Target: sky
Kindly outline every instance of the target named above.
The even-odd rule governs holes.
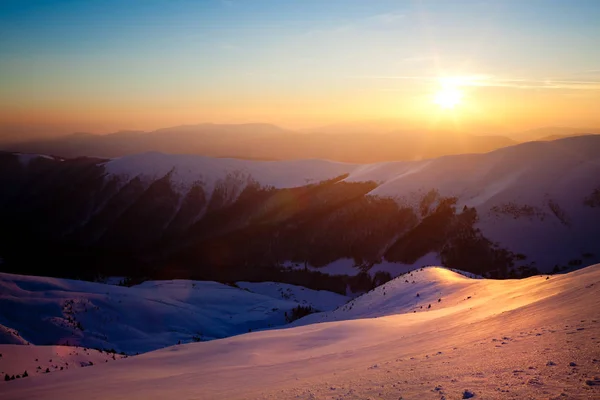
[[[97,0],[1,0],[0,5],[0,126],[23,127],[50,127],[70,131],[108,132],[123,129],[153,129],[181,124],[267,122],[298,129],[366,120],[394,120],[410,126],[443,128],[447,125],[486,132],[526,129],[543,126],[600,127],[600,0],[416,1],[310,0],[296,1],[256,0]],[[454,104],[439,104],[438,98],[459,98]]]

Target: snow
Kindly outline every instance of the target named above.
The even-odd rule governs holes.
[[[574,180],[577,188],[587,188],[589,184],[596,184],[595,176],[600,167],[600,154],[583,149],[587,147],[596,149],[600,148],[600,140],[591,136],[551,142],[533,142],[505,148],[483,154],[466,154],[441,157],[436,159],[414,162],[399,162],[375,164],[361,167],[352,172],[346,181],[366,181],[370,180],[383,183],[370,194],[387,197],[406,198],[413,194],[434,189],[444,196],[458,196],[461,201],[459,205],[483,207],[501,197],[529,201],[536,201],[548,194],[560,193]]]
[[[600,258],[597,239],[600,235],[600,212],[599,208],[585,207],[583,201],[599,186],[600,166],[600,137],[584,136],[549,142],[533,142],[505,148],[484,154],[468,154],[442,157],[426,161],[385,163],[361,167],[352,172],[345,181],[360,181],[371,180],[382,183],[369,194],[394,198],[401,204],[418,209],[419,202],[428,191],[435,190],[442,196],[457,196],[457,210],[465,206],[477,208],[479,220],[476,225],[489,240],[514,253],[526,254],[526,263],[535,262],[539,268],[552,268],[555,264],[566,265],[569,261],[582,258],[582,254],[591,253]],[[511,203],[533,207],[540,212],[541,218],[525,216],[503,215],[493,211],[494,207],[502,208]],[[551,205],[557,205],[566,215],[566,221],[561,221],[554,213]]]
[[[243,184],[253,181],[267,187],[284,188],[296,187],[331,179],[350,172],[355,169],[357,165],[323,160],[258,161],[223,158],[214,158],[192,155],[174,155],[152,152],[127,156],[109,161],[104,164],[108,174],[125,178],[129,180],[137,176],[147,181],[151,181],[161,178],[170,173],[173,186],[182,193],[186,193],[196,183],[201,183],[207,193],[212,193],[217,183],[232,177]]]
[[[426,268],[413,274],[414,284],[394,281],[387,285],[385,295],[377,290],[355,300],[355,307],[361,318],[311,324],[284,329],[255,332],[219,340],[170,347],[112,363],[8,382],[2,388],[2,399],[62,399],[83,397],[97,399],[162,399],[167,398],[194,399],[285,399],[289,398],[358,399],[438,398],[459,399],[467,391],[482,399],[527,398],[600,398],[600,380],[600,265],[595,265],[565,275],[539,276],[521,280],[472,279],[443,268]],[[433,307],[422,310],[415,306],[431,303]]]
[[[22,338],[17,330],[10,328],[0,324],[0,343],[10,344],[25,345],[31,344],[26,340]]]
[[[219,159],[189,155],[170,155],[158,153],[147,153],[123,157],[104,163],[108,176],[116,176],[126,181],[138,176],[147,183],[171,173],[171,182],[181,194],[186,194],[195,183],[201,184],[209,199],[216,186],[225,186],[229,201],[233,201],[250,182],[278,188],[296,187],[348,174],[347,182],[375,181],[379,184],[369,195],[394,198],[402,205],[417,208],[425,193],[435,189],[441,196],[456,196],[459,211],[464,205],[477,208],[479,220],[476,226],[484,236],[505,249],[528,256],[525,263],[534,263],[543,270],[549,270],[556,264],[565,265],[570,261],[580,259],[585,253],[595,255],[588,262],[600,262],[596,238],[600,236],[600,209],[585,206],[583,202],[599,185],[600,167],[600,136],[591,135],[546,142],[531,142],[501,149],[485,154],[465,154],[411,162],[389,162],[365,165],[348,164],[321,160],[257,161],[233,159]],[[339,260],[320,270],[329,273],[357,274],[358,270],[351,265],[352,260]],[[538,211],[536,216],[506,214],[501,211],[511,204],[530,207]],[[562,220],[555,215],[556,206],[565,213],[566,219]]]
[[[308,264],[306,266],[309,270],[331,275],[343,275],[354,276],[361,272],[361,270],[354,260],[350,258],[341,258],[323,266],[318,267]],[[296,263],[289,261],[284,261],[281,266],[290,269],[304,269],[305,267],[304,263]]]
[[[412,264],[407,264],[392,262],[384,261],[380,263],[373,265],[373,267],[369,269],[369,273],[372,275],[379,271],[388,272],[394,278],[400,275],[413,270],[417,268],[434,265],[440,265],[440,258],[438,254],[434,252],[431,252],[426,254],[420,258]]]
[[[126,281],[126,277],[124,276],[109,276],[103,281],[99,283],[102,283],[112,285],[120,285],[121,283]]]
[[[30,163],[32,161],[36,159],[41,158],[50,160],[54,160],[54,158],[46,155],[36,154],[29,154],[17,153],[18,159],[21,165],[27,167]]]
[[[345,275],[352,276],[356,275],[361,271],[359,267],[357,267],[355,260],[348,258],[343,258],[334,261],[328,264],[321,267],[312,267],[311,265],[312,270],[331,275]]]
[[[414,264],[406,264],[394,262],[383,261],[374,265],[366,271],[372,276],[379,271],[389,272],[392,278],[416,268],[431,265],[440,265],[440,258],[438,254],[431,252],[418,259]],[[309,270],[331,275],[340,275],[355,276],[363,270],[362,266],[358,265],[352,258],[342,258],[320,267],[316,267],[309,264],[306,266]],[[281,264],[283,267],[291,269],[304,269],[304,263],[296,263],[287,261]]]
[[[299,286],[275,282],[237,282],[238,287],[249,290],[251,292],[267,296],[273,298],[280,298],[286,300],[290,300],[305,306],[310,306],[314,309],[319,310],[332,310],[345,303],[349,300],[349,297],[323,290],[313,290]]]
[[[247,284],[254,292],[214,282],[181,280],[165,281],[149,281],[130,288],[105,284],[53,278],[14,275],[1,273],[0,279],[0,340],[4,343],[67,344],[110,349],[132,353],[149,351],[182,342],[220,338],[285,324],[287,313],[300,304],[309,304],[320,310],[329,310],[348,300],[344,297],[333,293],[315,291],[289,285],[276,284],[270,289],[263,284]],[[288,299],[283,299],[276,287],[294,294]]]
[[[447,303],[445,298],[450,295],[456,295],[457,289],[472,280],[465,275],[473,276],[461,271],[457,272],[440,267],[425,267],[408,272],[378,287],[338,308],[333,311],[313,314],[294,322],[294,326],[305,325],[313,323],[377,317],[396,314],[429,311],[428,305],[432,304],[435,310],[446,307]],[[443,304],[437,300],[443,299]]]
[[[5,384],[4,378],[6,373],[10,376],[23,375],[26,370],[29,378],[48,373],[53,373],[83,367],[89,367],[103,363],[108,363],[126,358],[126,356],[88,348],[69,346],[45,346],[0,344],[0,378],[0,391],[3,384]]]

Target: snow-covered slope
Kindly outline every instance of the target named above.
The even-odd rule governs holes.
[[[468,398],[469,394],[482,399],[529,398],[599,398],[600,391],[600,264],[564,275],[538,276],[522,280],[502,280],[470,279],[445,269],[432,268],[421,271],[420,283],[396,283],[385,296],[393,297],[396,291],[404,294],[396,298],[400,304],[418,285],[424,296],[434,298],[443,291],[442,301],[427,310],[412,312],[415,305],[390,304],[387,316],[314,324],[286,329],[257,332],[220,340],[171,347],[108,364],[10,382],[2,387],[3,399],[62,399],[87,397],[98,399],[161,399],[165,398],[230,399],[285,399],[289,398],[374,399]],[[384,295],[375,292],[363,306],[376,305],[375,298]]]
[[[137,177],[145,181],[150,182],[163,177],[170,173],[170,179],[172,186],[184,194],[188,192],[194,184],[200,184],[209,197],[217,184],[230,181],[238,181],[241,187],[237,188],[238,192],[246,185],[251,182],[255,182],[262,186],[280,188],[296,187],[331,179],[355,170],[359,165],[321,160],[261,161],[256,161],[228,158],[214,158],[191,155],[173,155],[153,152],[127,156],[109,161],[104,164],[109,176],[116,176],[127,180]]]
[[[513,252],[527,255],[527,262],[535,262],[538,266],[565,265],[570,261],[582,260],[584,253],[598,256],[600,231],[600,207],[585,206],[586,199],[600,186],[600,136],[583,136],[548,142],[531,142],[494,151],[490,153],[450,156],[416,162],[403,162],[385,163],[361,166],[352,172],[346,181],[360,181],[373,180],[381,184],[369,194],[397,199],[402,204],[406,204],[417,209],[421,200],[431,190],[437,191],[440,196],[458,197],[457,208],[465,206],[477,208],[479,219],[477,226],[488,239]]]
[[[285,300],[289,300],[305,306],[310,306],[317,310],[332,310],[347,302],[349,298],[340,294],[322,290],[318,291],[299,286],[276,282],[237,282],[236,284],[241,288],[249,290],[251,292],[261,294],[275,299],[279,298]]]
[[[31,344],[28,341],[21,337],[18,331],[0,324],[0,343],[4,344],[27,345]]]
[[[471,281],[478,278],[471,274],[439,267],[425,267],[404,274],[356,298],[332,311],[318,313],[307,316],[294,322],[294,326],[307,325],[313,323],[377,317],[396,314],[423,312],[429,312],[455,306],[457,301],[470,300],[475,293],[463,292],[462,288],[471,287]]]
[[[296,295],[287,299],[281,297],[276,290],[261,290],[261,285],[246,284],[257,289],[253,292],[214,282],[176,280],[170,281],[149,281],[130,288],[96,283],[52,278],[0,274],[0,339],[3,343],[66,344],[121,351],[132,353],[148,351],[182,342],[214,339],[285,324],[287,313],[300,304],[310,305],[319,310],[332,309],[348,301],[345,296],[295,287],[291,285],[277,286]]]
[[[82,347],[64,346],[45,346],[4,344],[0,344],[0,376],[2,379],[0,385],[4,384],[6,375],[20,379],[30,378],[35,376],[84,367],[90,367],[95,365],[104,364],[126,358],[129,356],[99,350]]]
[[[390,162],[364,165],[348,164],[317,160],[266,162],[151,153],[129,156],[108,162],[105,167],[110,174],[130,179],[137,176],[150,180],[158,179],[171,171],[171,183],[183,193],[188,192],[195,182],[201,182],[207,194],[211,194],[217,184],[228,185],[230,192],[238,195],[248,182],[253,181],[261,185],[281,188],[296,187],[329,179],[348,173],[347,182],[361,182],[372,181],[380,184],[369,195],[395,198],[400,204],[410,206],[417,210],[424,196],[431,191],[436,191],[440,197],[458,197],[457,209],[465,206],[477,208],[479,219],[477,226],[487,238],[513,253],[526,255],[526,262],[544,268],[555,265],[566,265],[570,262],[589,262],[583,255],[593,255],[592,259],[600,257],[597,238],[600,234],[600,207],[585,206],[585,201],[600,185],[600,136],[583,136],[548,142],[532,142],[501,149],[485,154],[466,154],[413,162]]]

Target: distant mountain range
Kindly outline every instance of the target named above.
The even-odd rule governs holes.
[[[542,141],[555,140],[568,137],[589,135],[592,134],[600,134],[600,128],[584,128],[562,127],[545,127],[525,131],[507,135],[510,138],[519,142],[536,141]]]
[[[277,280],[345,293],[348,284],[360,286],[359,281],[316,279],[314,273],[356,275],[361,271],[386,271],[395,275],[415,266],[441,264],[483,275],[501,277],[526,275],[539,271],[564,270],[600,260],[600,136],[581,136],[549,142],[530,142],[482,154],[448,156],[423,161],[356,164],[319,160],[257,161],[155,153],[143,153],[112,160],[96,158],[66,158],[8,153],[0,153],[0,256],[4,261],[0,269],[11,272],[67,276],[127,275],[135,277],[208,279],[213,280]]]
[[[522,142],[536,140],[553,140],[565,137],[594,133],[600,130],[582,130],[574,128],[544,128],[513,134],[509,137],[494,135],[478,135],[448,131],[417,129],[391,130],[395,125],[378,123],[334,125],[300,133],[269,124],[210,124],[188,125],[161,129],[149,132],[137,131],[123,131],[104,135],[80,133],[26,141],[15,141],[14,131],[11,141],[0,141],[0,149],[15,152],[46,154],[69,158],[84,156],[110,158],[154,151],[171,154],[189,154],[216,157],[226,157],[255,160],[289,160],[313,158],[355,163],[370,163],[390,161],[408,161],[439,157],[445,155],[472,153],[483,153]]]
[[[148,132],[126,131],[103,135],[80,133],[55,138],[16,143],[6,143],[0,146],[3,150],[30,153],[48,154],[70,158],[84,156],[111,158],[152,151],[173,154],[190,154],[214,157],[226,157],[263,160],[325,159],[356,163],[367,163],[391,161],[417,160],[453,154],[480,153],[516,144],[513,140],[499,136],[479,136],[462,133],[420,130],[375,134],[368,130],[350,133],[327,133],[320,132],[298,133],[267,124],[250,124],[232,125],[202,124],[169,128]]]

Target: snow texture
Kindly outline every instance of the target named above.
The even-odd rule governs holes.
[[[255,332],[214,341],[174,346],[103,365],[35,376],[6,383],[0,389],[4,400],[89,398],[98,399],[292,399],[411,399],[434,398],[461,399],[472,395],[477,399],[536,398],[600,398],[600,265],[594,265],[568,274],[513,280],[472,279],[444,268],[427,268],[414,272],[408,283],[400,278],[355,300],[353,310],[335,312],[329,322],[315,323],[284,329]],[[351,319],[341,320],[343,312]]]
[[[149,281],[130,288],[105,284],[63,279],[15,275],[0,273],[0,343],[66,344],[123,351],[129,354],[148,351],[183,342],[202,341],[225,337],[286,324],[286,314],[299,305],[309,305],[318,310],[330,310],[346,302],[348,298],[337,294],[281,284],[265,283],[261,284],[241,283],[252,291],[213,282],[181,280],[165,281]],[[290,294],[287,299],[281,293]]]
[[[357,165],[321,160],[261,161],[256,161],[225,158],[214,158],[191,155],[172,155],[155,152],[127,156],[109,161],[104,165],[108,174],[129,180],[138,177],[146,181],[152,181],[163,177],[170,173],[171,184],[182,193],[187,193],[194,184],[201,183],[205,191],[210,195],[218,182],[232,176],[246,183],[253,181],[265,187],[285,188],[296,187],[331,179],[350,172],[355,169]]]
[[[401,204],[418,209],[418,204],[426,193],[434,189],[441,196],[458,197],[457,207],[460,211],[464,205],[477,208],[479,221],[476,225],[488,239],[513,252],[527,255],[527,262],[534,262],[538,265],[566,265],[569,261],[581,259],[583,254],[597,252],[600,233],[600,208],[584,207],[584,200],[595,189],[600,187],[600,137],[584,136],[549,142],[532,142],[501,149],[485,154],[465,154],[415,162],[393,162],[361,166],[350,173],[346,181],[375,181],[381,184],[370,194],[385,197],[393,197]]]

